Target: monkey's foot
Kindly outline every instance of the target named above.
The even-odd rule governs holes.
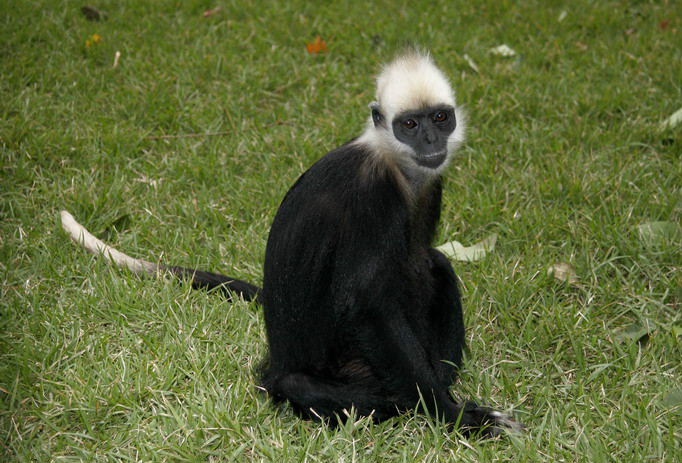
[[[461,404],[463,418],[461,430],[466,434],[473,435],[480,433],[481,437],[495,437],[511,433],[521,433],[525,430],[525,426],[522,422],[517,421],[510,415],[496,411],[488,407],[479,405],[473,402],[468,401]]]

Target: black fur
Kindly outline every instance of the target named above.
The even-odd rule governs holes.
[[[471,413],[453,401],[448,391],[463,357],[464,329],[457,279],[447,258],[430,246],[440,214],[441,186],[440,178],[425,189],[411,208],[390,168],[380,169],[368,174],[366,164],[370,153],[357,145],[347,144],[323,157],[298,180],[285,197],[273,222],[266,251],[262,299],[270,351],[262,373],[262,385],[275,398],[288,399],[299,412],[310,417],[327,417],[333,419],[354,407],[359,415],[373,415],[375,419],[382,420],[418,406],[421,393],[427,410],[450,423],[458,422],[467,427],[479,427],[486,422],[485,415]]]
[[[187,268],[174,266],[163,266],[162,268],[174,274],[180,279],[189,279],[193,289],[212,290],[220,290],[229,301],[233,300],[232,294],[236,293],[248,301],[254,300],[259,301],[260,299],[261,288],[247,282],[210,272]]]
[[[367,162],[372,154],[353,141],[327,154],[302,175],[286,195],[273,221],[267,245],[262,289],[241,281],[210,273],[172,267],[175,274],[192,277],[194,287],[228,289],[248,299],[256,298],[263,304],[269,349],[260,371],[262,387],[276,400],[287,400],[305,417],[327,419],[334,423],[353,407],[357,414],[381,421],[409,409],[418,408],[465,430],[482,430],[490,436],[516,424],[509,417],[469,402],[456,403],[448,393],[461,363],[465,337],[457,278],[446,256],[430,247],[440,215],[441,180],[437,177],[408,201],[394,170],[385,165]]]

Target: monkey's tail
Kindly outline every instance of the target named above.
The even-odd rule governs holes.
[[[120,267],[127,268],[137,274],[158,276],[169,273],[181,280],[189,279],[193,288],[208,290],[219,289],[230,301],[235,294],[248,301],[260,299],[261,288],[247,282],[215,273],[181,267],[156,264],[140,259],[133,258],[104,243],[93,235],[89,231],[76,221],[68,211],[61,211],[62,227],[69,235],[72,240],[83,247],[87,251],[94,254],[101,254],[110,262]]]

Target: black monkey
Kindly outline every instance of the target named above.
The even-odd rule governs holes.
[[[299,413],[312,418],[338,419],[351,409],[380,421],[422,405],[425,411],[465,430],[480,430],[489,435],[498,435],[504,428],[521,429],[522,425],[506,415],[470,402],[455,403],[449,391],[461,363],[465,337],[457,278],[446,256],[431,247],[441,210],[441,175],[465,135],[465,120],[448,81],[428,55],[413,50],[394,59],[377,77],[377,101],[370,104],[371,114],[364,134],[324,156],[302,175],[285,196],[274,219],[267,244],[262,289],[248,283],[214,273],[156,264],[131,258],[101,243],[63,211],[64,228],[87,248],[143,274],[164,270],[191,279],[194,288],[222,288],[263,304],[269,351],[261,371],[261,384],[276,400],[288,400]]]

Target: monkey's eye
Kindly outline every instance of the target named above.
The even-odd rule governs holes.
[[[403,126],[408,129],[412,129],[416,127],[417,126],[417,122],[413,119],[408,119],[404,121],[403,122]]]
[[[434,120],[436,122],[443,122],[447,120],[448,116],[446,112],[442,111],[440,111],[435,115]]]

